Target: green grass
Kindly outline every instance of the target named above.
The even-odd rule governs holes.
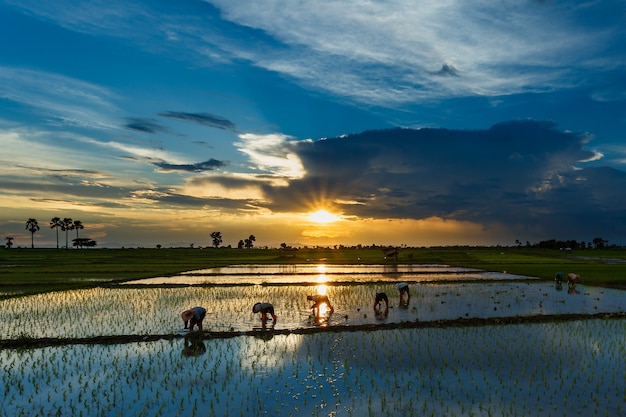
[[[237,264],[283,264],[324,262],[334,264],[442,264],[532,276],[551,280],[557,271],[578,273],[585,284],[626,288],[626,262],[612,263],[606,260],[617,259],[626,260],[626,249],[589,250],[573,252],[527,248],[451,248],[408,249],[401,251],[397,261],[393,259],[385,259],[380,249],[306,249],[295,251],[285,251],[277,249],[191,249],[91,249],[85,250],[29,249],[0,249],[0,293],[29,293],[90,286],[141,278],[172,275],[184,271]]]

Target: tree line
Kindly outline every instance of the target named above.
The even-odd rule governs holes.
[[[70,218],[65,218],[53,217],[50,221],[50,228],[55,229],[56,231],[56,246],[59,250],[59,229],[65,232],[65,248],[69,249],[69,231],[76,230],[76,238],[71,240],[76,248],[91,247],[96,247],[96,241],[88,238],[79,238],[79,230],[84,229],[84,226],[80,220],[74,220]],[[31,248],[34,248],[34,234],[40,230],[39,222],[34,218],[29,218],[26,222],[26,228],[31,234]],[[11,248],[13,245],[13,241],[14,237],[7,236],[5,239],[7,248]]]

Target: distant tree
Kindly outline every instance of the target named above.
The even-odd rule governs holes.
[[[61,219],[58,217],[53,217],[50,222],[50,228],[56,229],[56,242],[57,250],[59,247],[59,237],[58,230],[63,227],[63,223]]]
[[[6,248],[9,249],[11,248],[13,244],[12,239],[13,241],[14,237],[5,237],[6,243]]]
[[[244,248],[245,244],[243,240],[240,240],[238,243],[238,244],[237,248],[240,249]]]
[[[61,230],[66,232],[66,243],[65,248],[68,249],[69,247],[68,232],[69,230],[73,230],[73,220],[70,218],[64,218],[62,221],[63,225],[61,226]]]
[[[29,218],[26,223],[26,228],[31,234],[31,247],[34,248],[34,233],[41,229],[40,228],[36,219],[32,218]]]
[[[250,235],[248,239],[245,239],[245,248],[249,249],[253,248],[253,243],[256,239],[257,238],[253,235]]]
[[[216,232],[212,232],[210,235],[212,239],[212,243],[215,248],[219,248],[222,242],[222,237],[221,232],[217,231]]]
[[[608,241],[601,238],[602,237],[597,237],[592,240],[593,244],[596,249],[601,249],[605,247],[608,242]]]
[[[161,249],[162,247],[162,245],[161,244],[157,244],[156,247],[157,249]]]
[[[72,240],[73,242],[73,246],[78,247],[76,248],[91,247],[96,246],[96,242],[94,240],[87,238],[77,238]]]

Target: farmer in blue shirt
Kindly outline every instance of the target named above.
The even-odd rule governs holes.
[[[182,312],[181,316],[184,322],[185,326],[184,328],[193,331],[194,326],[198,325],[198,330],[201,331],[203,330],[202,323],[206,315],[206,309],[197,306],[192,308],[193,309],[186,310]]]

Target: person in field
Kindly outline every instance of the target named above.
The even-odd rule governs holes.
[[[197,306],[188,310],[182,311],[181,316],[184,322],[184,329],[188,329],[193,332],[193,328],[197,325],[199,331],[202,331],[203,329],[202,323],[206,315],[206,309],[202,307]]]
[[[272,304],[267,302],[257,303],[253,305],[252,310],[253,313],[261,313],[262,326],[265,327],[267,320],[268,313],[272,318],[275,326],[277,321],[277,317],[275,314],[274,308]]]
[[[395,284],[399,292],[400,302],[400,304],[408,304],[411,296],[410,294],[409,287],[408,283],[404,282],[400,282],[402,283]],[[404,301],[404,295],[406,295],[406,301]]]
[[[573,273],[569,273],[568,276],[568,286],[571,287],[575,286],[576,283],[579,278],[580,278],[578,274]]]
[[[334,312],[334,309],[326,295],[318,295],[320,294],[311,296],[311,295],[307,296],[307,300],[315,302],[311,307],[312,312],[315,316],[319,317],[320,313],[320,304],[326,304],[328,309],[331,314]]]
[[[389,307],[389,303],[388,298],[385,292],[379,292],[381,293],[376,293],[375,298],[374,306],[374,310],[376,314],[386,316],[388,313]],[[385,309],[383,310],[381,309],[381,305],[384,301],[385,305]]]
[[[557,272],[555,275],[556,288],[557,290],[561,290],[562,288],[563,276],[562,272]]]

